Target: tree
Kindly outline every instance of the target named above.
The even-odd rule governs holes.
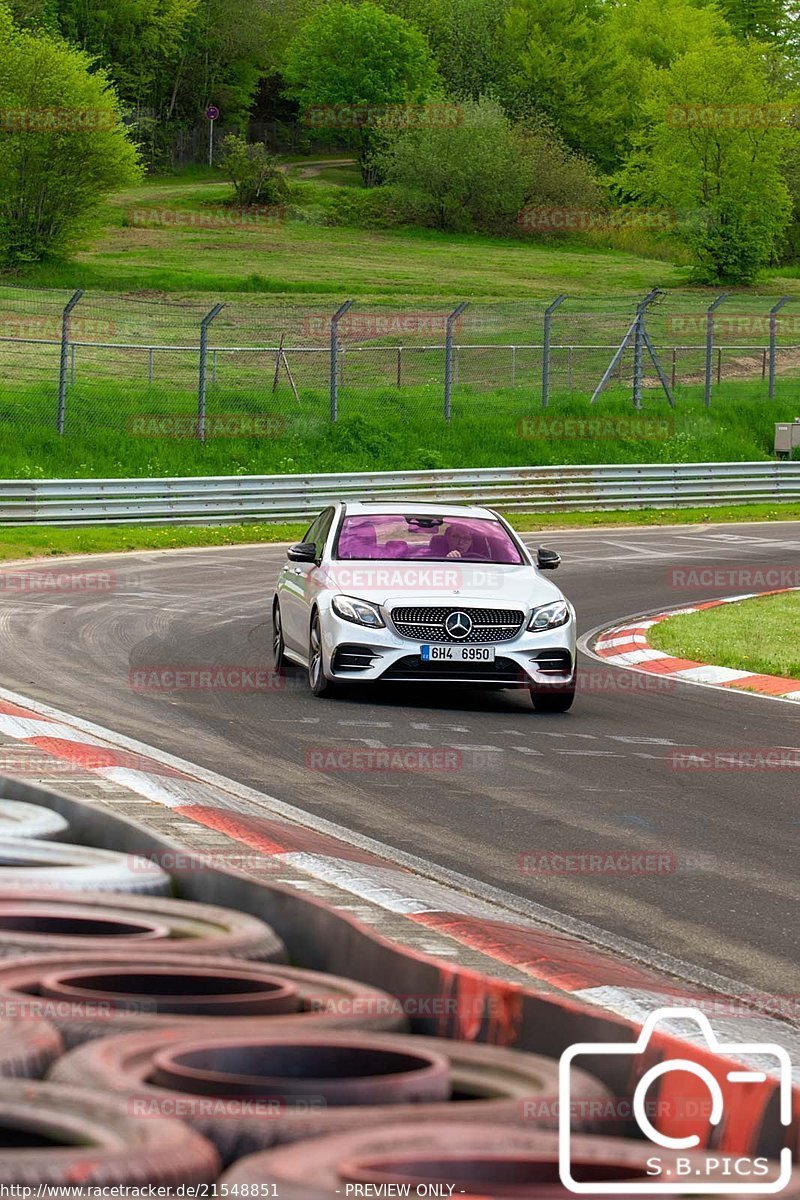
[[[790,219],[791,200],[781,167],[799,135],[787,119],[782,119],[782,98],[773,86],[769,60],[762,47],[732,41],[693,49],[657,75],[648,109],[649,121],[618,180],[625,192],[647,203],[654,202],[677,210],[683,236],[695,255],[695,278],[702,283],[750,283],[772,258]]]
[[[223,142],[220,168],[233,185],[237,202],[242,205],[276,205],[285,199],[288,191],[285,174],[279,169],[276,158],[272,157],[263,143],[247,143],[245,139],[236,135],[228,135]]]
[[[33,261],[68,248],[89,223],[105,193],[137,181],[141,174],[137,154],[120,120],[120,103],[106,75],[83,53],[50,34],[17,29],[6,5],[0,5],[0,93],[3,97],[4,119],[0,134],[0,258],[6,262]]]
[[[654,85],[654,70],[666,69],[679,57],[700,46],[727,38],[731,32],[715,6],[698,4],[690,0],[622,0],[609,8],[601,30],[601,49],[604,61],[602,104],[593,121],[598,130],[594,153],[606,169],[614,170],[631,148],[632,139],[645,123],[645,107]]]
[[[292,94],[307,114],[306,118],[319,126],[347,130],[355,143],[365,183],[374,182],[373,160],[377,114],[388,106],[409,106],[429,98],[438,81],[429,46],[422,33],[402,18],[366,1],[360,4],[331,4],[320,9],[301,29],[289,47],[284,73]]]
[[[480,229],[489,232],[508,232],[515,229],[525,206],[534,203],[593,202],[598,195],[587,165],[560,145],[551,129],[543,123],[528,129],[513,126],[497,101],[483,97],[477,101],[463,101],[461,124],[415,130],[389,130],[382,156],[382,167],[388,182],[425,197],[434,227],[446,230]]]
[[[518,118],[536,110],[550,118],[571,146],[597,157],[600,138],[598,130],[602,125],[607,60],[601,45],[601,31],[607,8],[600,0],[515,0],[505,17],[504,53],[510,64],[508,76],[501,89],[500,97],[509,113]]]
[[[423,32],[430,46],[440,75],[449,94],[457,98],[477,98],[500,90],[508,75],[510,65],[505,53],[504,21],[512,0],[381,0],[385,8],[403,17]]]
[[[135,111],[150,110],[157,114],[168,96],[174,61],[179,57],[191,22],[196,15],[201,0],[104,0],[101,5],[88,4],[83,0],[58,0],[58,21],[60,30],[67,39],[89,53],[108,69],[123,102]]]

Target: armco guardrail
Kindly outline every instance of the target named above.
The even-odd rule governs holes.
[[[395,500],[412,496],[418,500],[486,504],[507,511],[555,511],[696,506],[800,500],[800,462],[764,462],[555,466],[468,470],[302,475],[118,479],[0,480],[0,524],[71,525],[106,523],[198,524],[303,519],[338,499]]]

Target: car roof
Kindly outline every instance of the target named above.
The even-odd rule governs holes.
[[[347,516],[386,515],[401,515],[474,518],[497,519],[496,514],[486,508],[474,506],[449,504],[426,501],[421,503],[413,499],[403,502],[377,502],[345,501]]]

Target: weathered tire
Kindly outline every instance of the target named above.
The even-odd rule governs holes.
[[[234,959],[185,957],[165,968],[163,960],[142,950],[135,953],[40,955],[0,961],[0,1008],[24,1002],[27,1012],[50,1020],[58,1028],[68,1047],[117,1033],[170,1029],[195,1034],[198,1028],[238,1036],[294,1031],[308,1028],[394,1030],[405,1028],[405,1020],[398,1000],[359,982],[283,966]],[[164,985],[164,970],[175,982],[178,1009],[182,1006],[181,987],[187,988],[186,975],[230,972],[255,981],[279,981],[296,989],[300,1011],[272,1016],[213,1016],[165,1011],[170,1007]],[[122,977],[134,967],[142,977],[149,971],[155,979],[151,992],[140,981],[134,993],[127,983],[121,988],[114,983],[115,971]],[[78,984],[86,999],[82,999],[73,979],[68,990],[57,979],[67,974],[93,977],[90,984]],[[105,985],[100,977],[106,972]]]
[[[82,1082],[99,1090],[119,1091],[142,1102],[143,1111],[177,1115],[191,1123],[217,1145],[225,1161],[279,1144],[375,1125],[417,1123],[421,1118],[477,1124],[500,1122],[532,1128],[556,1128],[558,1123],[558,1063],[552,1060],[510,1049],[438,1038],[408,1036],[392,1037],[358,1034],[358,1044],[395,1048],[399,1053],[443,1056],[447,1062],[452,1099],[423,1103],[393,1102],[386,1086],[385,1104],[332,1107],[323,1089],[310,1079],[304,1093],[293,1090],[294,1107],[273,1079],[259,1089],[254,1080],[224,1078],[215,1089],[208,1077],[170,1081],[168,1075],[157,1070],[164,1056],[204,1050],[206,1060],[222,1072],[228,1064],[238,1071],[240,1062],[255,1063],[259,1047],[269,1047],[274,1040],[264,1029],[247,1039],[252,1053],[241,1053],[242,1037],[217,1032],[218,1021],[194,1035],[166,1029],[159,1032],[104,1038],[71,1051],[52,1069],[52,1077],[66,1083]],[[614,1127],[606,1118],[611,1094],[600,1081],[576,1069],[572,1076],[576,1129]],[[286,1047],[323,1041],[316,1030],[280,1033]],[[347,1048],[353,1043],[353,1033],[324,1034],[325,1044]],[[234,1103],[216,1107],[214,1097],[222,1095]]]
[[[46,840],[51,839],[58,839],[67,835],[69,828],[68,822],[59,814],[45,807],[24,802],[0,798],[0,838],[17,837]]]
[[[23,1013],[19,1016],[0,1020],[0,1078],[13,1078],[41,1079],[63,1050],[63,1041],[54,1026],[40,1019],[31,1019]]]
[[[164,894],[170,891],[170,877],[159,867],[148,859],[90,847],[29,839],[0,837],[0,891],[19,889],[29,891],[50,888],[73,890],[154,894]]]
[[[407,1184],[413,1196],[416,1184],[454,1184],[453,1195],[503,1196],[531,1200],[568,1200],[575,1195],[560,1184],[557,1134],[524,1130],[503,1125],[466,1126],[442,1122],[380,1128],[322,1138],[245,1157],[222,1176],[220,1183],[238,1187],[256,1183],[276,1184],[282,1196],[284,1184],[316,1188],[331,1197],[344,1194],[346,1184]],[[576,1134],[571,1140],[572,1161],[580,1164],[581,1181],[626,1182],[641,1181],[646,1195],[647,1161],[655,1155],[652,1143]],[[665,1169],[680,1157],[698,1165],[704,1159],[695,1152],[682,1152],[679,1156],[659,1148],[658,1155]],[[785,1200],[800,1195],[797,1172],[793,1181],[780,1195]],[[725,1182],[721,1169],[713,1178]]]
[[[124,1100],[46,1083],[11,1080],[0,1082],[0,1144],[4,1146],[0,1160],[0,1185],[9,1185],[160,1186],[212,1183],[219,1173],[219,1159],[213,1147],[195,1131],[181,1122],[164,1118],[142,1121],[129,1113]]]
[[[262,961],[284,962],[288,956],[283,942],[269,926],[254,916],[225,908],[169,898],[100,893],[48,892],[4,893],[0,885],[0,957],[78,951],[94,954],[144,951],[171,960],[188,956],[222,956]]]

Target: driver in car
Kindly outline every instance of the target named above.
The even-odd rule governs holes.
[[[446,559],[461,559],[472,550],[473,539],[472,533],[465,526],[455,524],[448,526],[444,536],[447,544]]]

